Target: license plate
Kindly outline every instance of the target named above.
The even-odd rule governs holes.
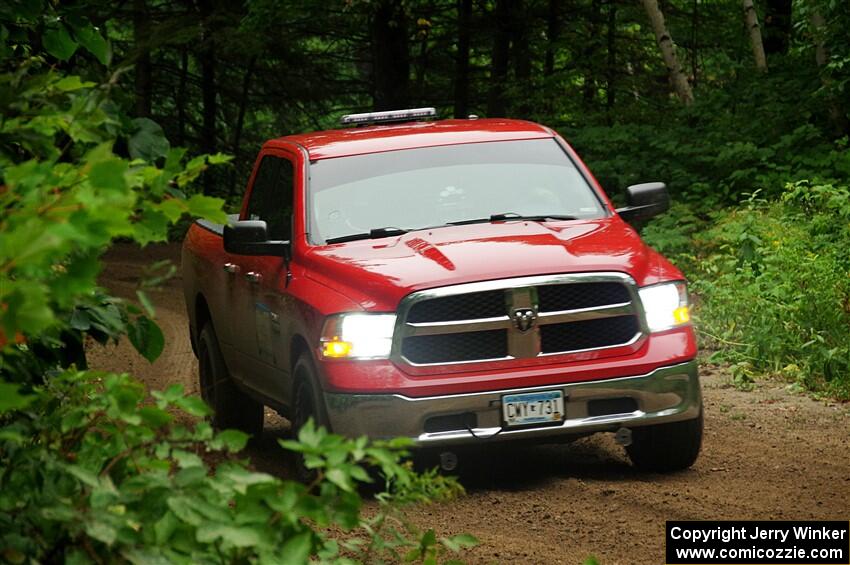
[[[503,418],[507,426],[516,426],[559,422],[564,419],[563,391],[558,390],[554,391],[514,394],[502,396],[502,404]]]

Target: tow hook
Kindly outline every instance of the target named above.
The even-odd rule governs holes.
[[[616,431],[614,438],[616,443],[621,446],[626,447],[632,444],[632,432],[629,428],[621,427]]]
[[[440,461],[440,468],[444,471],[450,472],[456,469],[458,464],[458,456],[453,452],[448,451],[440,453],[439,457]]]

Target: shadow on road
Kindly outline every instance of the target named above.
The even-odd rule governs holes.
[[[536,445],[523,445],[508,443],[495,443],[479,447],[467,447],[454,450],[458,462],[457,469],[447,473],[458,477],[469,492],[494,490],[519,491],[544,487],[549,483],[567,478],[613,481],[640,480],[641,476],[627,461],[621,449],[605,436],[582,438],[570,444]],[[250,443],[246,451],[256,469],[286,479],[294,478],[293,455],[278,445],[278,440],[289,438],[289,422],[275,415],[267,418],[263,435]],[[439,466],[439,451],[431,450],[415,454],[414,461],[419,470]]]

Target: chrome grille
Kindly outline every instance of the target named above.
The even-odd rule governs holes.
[[[413,366],[527,359],[623,346],[633,344],[645,333],[637,304],[636,285],[630,276],[620,273],[582,273],[528,277],[466,284],[417,292],[407,296],[400,303],[393,352],[393,359]]]

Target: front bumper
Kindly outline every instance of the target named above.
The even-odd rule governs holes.
[[[399,394],[375,394],[325,393],[325,401],[332,431],[353,437],[365,435],[373,439],[384,439],[401,436],[410,438],[420,447],[477,443],[486,440],[533,439],[582,434],[692,419],[698,417],[701,409],[701,397],[696,360],[660,368],[643,375],[533,387],[426,397],[409,397]],[[502,428],[501,398],[504,394],[562,389],[564,396],[565,419],[561,424],[518,429]],[[631,410],[623,412],[622,406],[628,406]],[[463,422],[475,422],[472,427]],[[451,422],[458,422],[453,430]],[[604,406],[611,407],[606,414]]]

